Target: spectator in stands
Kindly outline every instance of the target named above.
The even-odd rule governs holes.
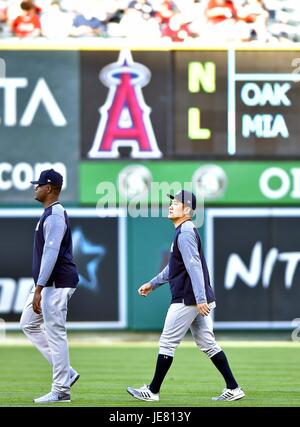
[[[106,12],[106,29],[108,37],[122,37],[120,25],[119,25],[122,18],[124,14],[124,11],[128,5],[128,1],[124,0],[121,1],[117,0],[103,0],[103,6]]]
[[[40,15],[42,13],[43,9],[38,3],[37,5],[37,1],[30,0],[26,0],[33,5],[37,14]],[[46,1],[44,0],[43,3],[44,8],[47,4],[46,4],[48,0]]]
[[[135,9],[140,13],[143,19],[147,20],[155,15],[152,5],[148,0],[133,0],[128,4],[128,8]]]
[[[3,33],[6,33],[7,25],[7,1],[3,0],[1,0],[0,3],[0,35],[3,36]]]
[[[168,38],[172,41],[177,42],[182,42],[186,40],[199,36],[199,29],[197,25],[201,26],[199,22],[195,24],[196,17],[199,10],[199,5],[197,0],[176,0],[176,4],[173,0],[165,0],[162,5],[161,9],[159,9],[156,15],[160,21],[160,26],[163,39],[164,38]]]
[[[133,38],[137,41],[150,42],[155,39],[166,38],[172,41],[181,41],[194,39],[203,44],[211,43],[244,42],[254,41],[263,42],[300,42],[300,1],[292,0],[61,0],[57,1],[49,0],[0,0],[0,36],[9,36],[9,30],[21,37],[43,35],[49,38],[66,38],[70,36],[96,36]],[[38,15],[42,15],[42,34],[39,28]],[[69,22],[71,15],[73,20],[71,31]],[[26,11],[23,6],[21,15],[20,4],[25,5]]]
[[[174,1],[170,0],[165,0],[164,2],[163,0],[155,14],[156,19],[157,19],[160,24],[161,28],[165,25],[167,25],[172,17],[178,10]]]
[[[36,11],[36,8],[32,1],[26,0],[21,2],[20,6],[23,12],[21,16],[20,14],[13,22],[12,27],[12,33],[18,37],[36,37],[40,35],[41,31],[41,27],[40,20],[39,16]]]
[[[245,24],[249,34],[249,38],[244,41],[257,40],[260,42],[265,42],[270,39],[270,35],[267,30],[267,22],[269,15],[268,11],[265,8],[262,0],[248,0],[238,11],[238,18]]]
[[[76,15],[73,22],[73,26],[71,32],[71,36],[88,36],[90,37],[95,36],[104,35],[106,30],[106,24],[98,18],[97,14],[97,6],[95,2],[91,2],[83,3],[83,1],[81,5],[79,2],[79,7]]]
[[[265,0],[266,6],[268,9],[270,14],[270,18],[268,24],[268,29],[271,34],[277,41],[281,41],[300,42],[300,1],[282,0],[281,1],[275,0]]]
[[[237,10],[233,1],[229,0],[209,0],[206,7],[205,12],[206,17],[207,21],[205,28],[201,34],[202,38],[211,42],[218,43],[222,40],[222,42],[231,42],[237,40],[236,28],[236,24],[238,20]]]
[[[163,38],[167,38],[175,42],[180,42],[184,41],[193,36],[189,26],[190,22],[185,22],[180,12],[176,12],[161,28],[161,35]]]
[[[73,17],[71,13],[64,12],[61,10],[59,1],[53,0],[48,8],[41,16],[41,22],[42,34],[46,37],[51,39],[58,38],[63,38],[68,37],[71,31],[73,21]]]
[[[140,10],[135,7],[128,7],[124,12],[119,24],[120,28],[120,36],[125,37],[137,41],[143,40],[148,42],[154,39],[160,38],[161,34],[158,21],[152,15],[150,11],[146,15],[140,8]]]
[[[206,14],[208,21],[214,24],[218,24],[228,20],[237,18],[237,11],[233,1],[229,0],[209,0],[206,10]]]

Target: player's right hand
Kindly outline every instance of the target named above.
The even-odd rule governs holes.
[[[35,292],[34,295],[32,303],[33,310],[36,314],[40,314],[41,312],[41,293],[39,293]]]
[[[142,296],[146,296],[150,293],[152,292],[153,288],[152,289],[152,284],[149,282],[148,282],[144,284],[138,289],[138,293]]]
[[[197,304],[197,306],[199,313],[203,316],[207,316],[210,312],[210,308],[208,304],[206,303],[200,303],[202,304]]]

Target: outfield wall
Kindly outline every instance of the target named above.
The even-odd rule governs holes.
[[[0,316],[12,327],[16,327],[24,301],[31,285],[31,251],[34,225],[39,215],[30,183],[45,168],[54,167],[63,174],[65,183],[61,199],[70,212],[73,228],[74,252],[80,275],[80,286],[70,304],[69,324],[75,328],[154,330],[161,329],[170,298],[168,286],[163,287],[146,299],[140,298],[136,291],[139,285],[153,277],[166,263],[173,232],[172,224],[162,217],[124,215],[132,197],[137,198],[144,212],[152,207],[166,208],[168,201],[164,191],[155,192],[154,183],[185,185],[190,182],[200,199],[204,194],[206,215],[201,232],[217,298],[215,328],[290,328],[292,320],[300,316],[296,302],[299,298],[298,281],[298,205],[300,198],[300,155],[299,124],[300,79],[299,75],[300,49],[220,48],[165,47],[157,49],[135,47],[131,49],[87,47],[80,49],[23,45],[0,45],[0,58],[4,59],[5,70],[0,73],[0,226],[3,244],[0,261]],[[280,212],[279,207],[292,209]]]

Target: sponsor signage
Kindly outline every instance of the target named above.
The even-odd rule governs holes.
[[[1,51],[0,56],[5,63],[5,67],[0,79],[0,196],[3,203],[13,203],[32,204],[32,188],[30,181],[38,177],[41,170],[50,167],[55,167],[62,173],[65,179],[64,192],[64,200],[69,201],[76,201],[78,197],[77,192],[77,165],[79,158],[79,110],[80,106],[78,56],[78,52],[24,51]]]
[[[123,210],[108,210],[82,209],[70,209],[67,210],[71,220],[74,258],[77,265],[80,279],[79,285],[70,302],[68,315],[69,327],[74,329],[93,328],[122,328],[127,326],[127,294],[125,254],[126,248],[125,235],[126,219]],[[0,233],[5,244],[5,249],[2,254],[0,262],[0,317],[6,322],[5,327],[13,329],[18,328],[18,324],[24,304],[33,285],[31,274],[33,236],[35,227],[42,210],[36,209],[1,209],[0,214]],[[98,234],[97,230],[101,230]]]
[[[279,208],[258,209],[208,209],[206,221],[206,244],[208,265],[217,300],[217,306],[214,316],[216,328],[291,328],[294,319],[299,318],[299,307],[300,289],[298,285],[300,277],[300,257],[298,231],[300,224],[300,210]]]
[[[297,58],[297,51],[291,50],[274,51],[265,49],[261,51],[242,50],[214,51],[174,51],[175,60],[174,77],[175,89],[174,94],[175,106],[174,156],[202,156],[227,157],[299,157],[300,149],[299,137],[300,123],[298,119],[300,99],[300,76]]]
[[[82,105],[81,116],[82,124],[81,135],[82,159],[117,159],[121,157],[145,159],[159,159],[167,155],[167,125],[170,103],[168,96],[170,90],[169,79],[169,70],[170,52],[143,52],[124,49],[119,52],[105,52],[105,54],[93,51],[87,51],[81,52],[81,81]]]
[[[206,205],[254,204],[277,205],[283,204],[298,205],[300,201],[300,163],[285,161],[259,161],[255,162],[245,161],[231,161],[199,162],[187,161],[183,163],[178,161],[163,161],[157,162],[143,161],[132,163],[125,161],[111,162],[82,162],[80,169],[80,202],[85,203],[91,203],[95,204],[104,197],[113,206],[125,204],[134,198],[139,199],[142,204],[155,203],[169,203],[169,199],[165,195],[168,185],[182,185],[192,183],[193,189],[200,197],[204,196]]]

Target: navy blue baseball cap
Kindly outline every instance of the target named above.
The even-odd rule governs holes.
[[[63,178],[61,174],[57,172],[53,169],[49,169],[41,172],[39,179],[36,181],[31,181],[32,184],[43,185],[47,184],[58,185],[62,185],[63,183]]]
[[[185,205],[192,208],[194,211],[196,208],[196,199],[195,195],[191,192],[186,190],[180,190],[174,195],[167,194],[168,197],[173,200],[174,199],[175,199],[181,202]]]

